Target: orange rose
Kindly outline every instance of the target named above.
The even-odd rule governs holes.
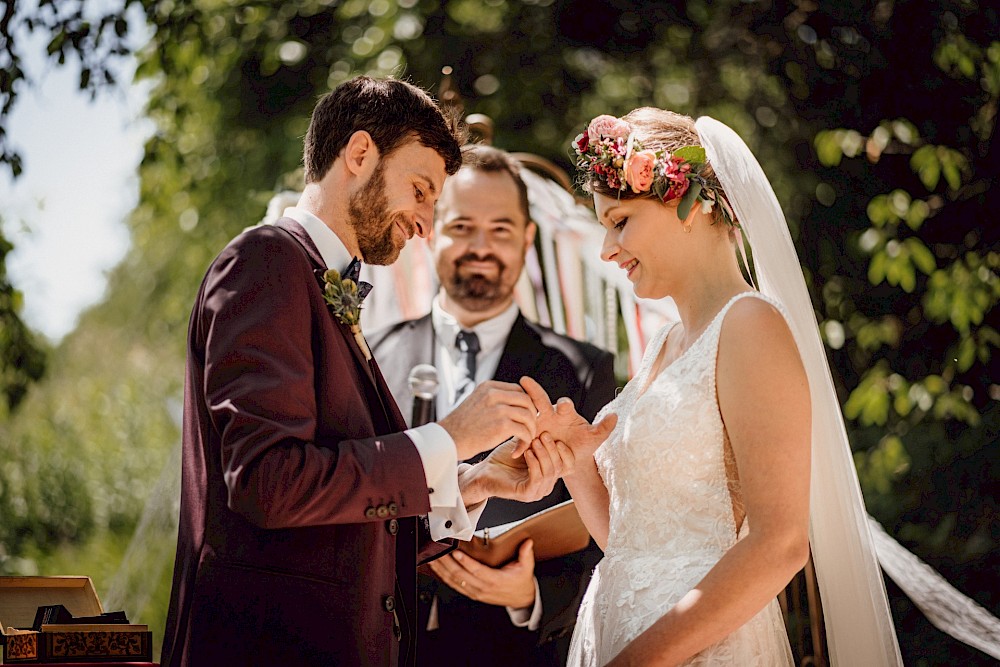
[[[655,160],[655,152],[650,150],[642,150],[644,151],[633,152],[629,159],[624,166],[624,171],[625,181],[631,188],[634,193],[641,193],[649,190],[653,180],[653,175]]]

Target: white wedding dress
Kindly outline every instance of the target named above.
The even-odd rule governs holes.
[[[739,539],[751,530],[740,506],[735,466],[722,421],[716,395],[715,371],[720,331],[726,312],[740,298],[762,298],[784,312],[777,302],[756,292],[744,292],[728,302],[693,345],[649,382],[649,374],[672,325],[664,326],[647,347],[638,373],[597,419],[610,410],[618,415],[617,427],[595,454],[598,469],[608,489],[610,501],[610,527],[605,557],[597,567],[580,608],[567,664],[572,667],[603,666],[686,595]],[[683,663],[692,666],[792,666],[793,661],[779,604],[774,600],[737,631]]]

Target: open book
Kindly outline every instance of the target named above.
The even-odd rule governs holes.
[[[475,531],[472,540],[460,542],[457,548],[490,567],[498,567],[516,558],[520,545],[530,537],[534,542],[534,555],[537,562],[567,555],[586,548],[590,540],[590,536],[577,511],[573,500],[568,500],[518,521]]]

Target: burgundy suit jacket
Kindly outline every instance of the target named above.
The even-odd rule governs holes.
[[[422,515],[429,511],[428,491],[419,452],[404,434],[405,424],[375,363],[367,362],[347,326],[334,320],[323,300],[317,271],[327,267],[303,228],[286,217],[275,226],[255,227],[234,239],[212,263],[199,290],[190,320],[184,403],[181,514],[173,584],[161,662],[172,667],[203,665],[391,665],[413,663],[416,596],[415,573],[418,558],[439,555],[449,547],[430,541]]]

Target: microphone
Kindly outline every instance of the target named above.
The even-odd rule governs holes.
[[[439,386],[437,369],[431,364],[419,364],[410,371],[408,378],[409,387],[413,395],[413,405],[411,427],[421,426],[430,422],[433,411],[433,402]]]

